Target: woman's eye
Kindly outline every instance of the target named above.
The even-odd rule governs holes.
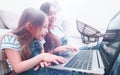
[[[49,12],[48,14],[49,16],[54,14],[55,16],[56,14],[56,12],[51,13],[53,12]]]

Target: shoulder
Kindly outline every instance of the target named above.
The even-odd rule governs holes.
[[[7,48],[11,48],[15,50],[20,50],[20,44],[17,38],[11,35],[6,35],[2,38],[1,43],[1,47],[0,48],[3,49]]]
[[[61,25],[56,25],[57,28],[62,32],[64,32],[64,30]]]

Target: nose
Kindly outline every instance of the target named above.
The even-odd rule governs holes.
[[[55,19],[56,17],[56,15],[54,13],[52,17]]]
[[[56,18],[56,14],[54,13],[52,13],[51,16],[52,18]]]

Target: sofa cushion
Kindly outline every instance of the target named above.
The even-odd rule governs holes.
[[[2,37],[2,36],[11,31],[13,30],[11,29],[0,29],[0,41]]]
[[[18,23],[19,17],[17,14],[9,11],[4,10],[0,10],[0,16],[2,20],[6,26],[7,27],[10,29],[12,29],[16,27]]]
[[[6,29],[6,27],[2,21],[0,17],[0,29]]]

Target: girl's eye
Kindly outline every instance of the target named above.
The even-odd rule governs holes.
[[[46,28],[46,26],[43,27]]]
[[[47,26],[43,26],[43,28],[47,28]]]

